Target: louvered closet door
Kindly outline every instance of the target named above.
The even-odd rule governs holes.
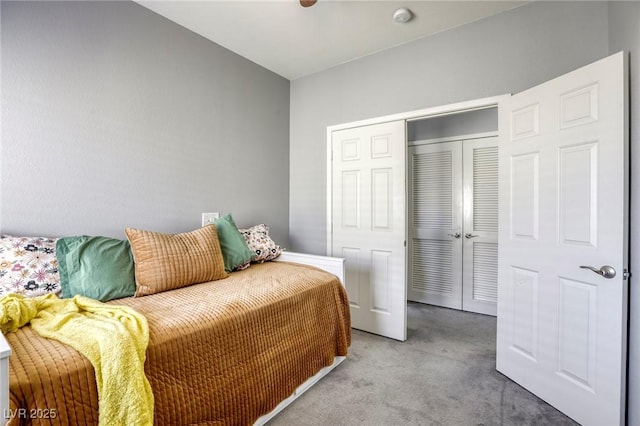
[[[462,153],[460,141],[414,146],[410,148],[409,170],[410,182],[409,219],[410,247],[408,300],[459,309],[462,308]]]
[[[463,310],[492,315],[496,316],[497,296],[498,231],[498,137],[482,139],[468,140],[463,141],[463,159],[464,171],[463,175],[464,197],[463,275]]]

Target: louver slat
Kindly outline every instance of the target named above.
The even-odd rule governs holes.
[[[428,292],[448,295],[453,292],[453,269],[452,265],[453,247],[450,241],[419,239],[413,239],[412,256],[413,265],[412,284],[413,289]]]
[[[443,152],[438,152],[417,154],[412,157],[413,179],[413,226],[425,229],[452,229],[453,201],[452,187],[453,183],[452,164],[452,154],[450,150]]]
[[[497,303],[497,276],[498,246],[496,243],[474,243],[473,254],[473,300]]]
[[[484,148],[476,148],[473,152],[473,226],[475,231],[479,231],[498,232],[498,147],[486,147]]]

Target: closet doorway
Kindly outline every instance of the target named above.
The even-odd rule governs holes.
[[[423,258],[416,254],[420,241],[410,235],[410,206],[409,151],[412,146],[444,144],[459,141],[463,164],[465,162],[464,147],[473,145],[475,140],[495,141],[498,134],[498,108],[510,95],[473,100],[327,127],[327,255],[345,258],[345,283],[350,303],[352,324],[354,328],[404,341],[407,335],[406,321],[408,294],[411,288],[421,286],[409,271],[409,264],[423,267],[423,275],[437,276],[446,266],[435,262],[432,268],[427,264],[445,253],[437,249]],[[496,315],[495,302],[481,299],[495,297],[496,289],[495,269],[487,268],[481,273],[486,263],[495,265],[495,249],[491,252],[487,233],[480,238],[483,229],[463,224],[454,230],[451,224],[446,234],[460,232],[459,245],[472,244],[474,248],[484,244],[484,251],[475,250],[477,255],[468,257],[471,267],[464,268],[464,260],[454,269],[450,263],[448,271],[459,276],[458,280],[463,281],[466,274],[474,274],[473,279],[465,282],[491,282],[490,289],[463,285],[461,295],[471,291],[471,296],[465,306],[460,302],[460,308]],[[478,194],[465,202],[467,192],[458,197],[458,205],[473,206],[474,198],[477,207],[482,204]],[[485,196],[492,206],[498,206],[496,194],[493,198]],[[490,147],[476,145],[476,163],[479,158],[479,150]],[[483,174],[476,172],[475,185],[482,181]],[[462,174],[464,166],[458,163],[457,168]],[[460,211],[457,215],[464,218],[464,212]],[[432,207],[434,203],[428,203],[427,209]],[[470,150],[472,162],[474,150]],[[423,288],[422,293],[431,293]]]
[[[408,153],[408,258],[407,300],[496,316],[497,292],[498,237],[498,161],[497,108],[486,108],[453,114],[410,121],[407,125]]]

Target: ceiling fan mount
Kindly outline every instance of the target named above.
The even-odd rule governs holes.
[[[307,7],[313,6],[317,1],[318,0],[299,0],[301,6],[306,8]]]

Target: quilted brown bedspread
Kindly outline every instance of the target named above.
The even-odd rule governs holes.
[[[337,277],[314,268],[295,264],[270,262],[253,265],[246,270],[230,274],[228,278],[143,297],[122,299],[110,302],[134,308],[148,318],[150,334],[145,370],[155,396],[155,425],[211,424],[252,424],[258,417],[269,412],[308,378],[333,361],[335,356],[346,355],[351,338],[349,308],[345,292]],[[86,358],[73,349],[55,341],[41,338],[28,326],[6,336],[14,352],[10,359],[10,404],[14,417],[9,424],[98,424],[98,402],[93,368]]]

